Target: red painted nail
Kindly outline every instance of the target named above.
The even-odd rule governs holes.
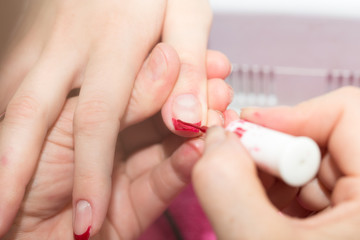
[[[179,120],[173,119],[173,124],[175,128],[175,130],[184,131],[198,132],[200,131],[205,133],[207,129],[207,127],[205,126],[201,126],[201,122],[195,123],[190,123]]]
[[[91,226],[89,226],[86,231],[86,232],[80,235],[78,235],[74,233],[74,239],[77,240],[88,240],[90,236],[90,232]]]

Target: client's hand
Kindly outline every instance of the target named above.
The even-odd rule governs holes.
[[[177,76],[176,71],[170,71],[164,79],[169,81],[152,82],[147,78],[153,68],[147,66],[157,67],[155,63],[146,65],[138,75],[127,111],[128,127],[123,130],[119,136],[116,148],[116,157],[112,175],[112,188],[108,213],[101,229],[94,239],[134,239],[156,218],[157,218],[171,201],[189,181],[192,166],[199,157],[202,150],[202,142],[199,138],[186,141],[170,133],[164,125],[159,114],[151,117],[154,113],[159,111],[171,90]],[[74,97],[68,100],[60,116],[48,134],[41,155],[36,172],[27,188],[25,199],[10,231],[4,239],[73,239],[72,217],[76,212],[76,219],[79,223],[75,232],[79,235],[83,235],[85,240],[91,225],[93,210],[91,204],[80,201],[77,210],[73,209],[72,196],[74,176],[73,116],[78,99]],[[209,122],[221,122],[220,115],[216,113],[229,103],[231,94],[227,93],[215,99],[209,99],[210,115]],[[229,88],[223,81],[215,80],[209,80],[209,96],[215,91],[229,92]],[[217,65],[218,53],[208,51],[208,67],[213,67]],[[209,71],[208,78],[218,77],[224,74],[220,67],[218,71]],[[168,66],[177,65],[170,57]],[[145,97],[150,104],[142,104]],[[103,185],[103,182],[94,182],[91,184]],[[145,118],[147,119],[137,124],[133,124]]]

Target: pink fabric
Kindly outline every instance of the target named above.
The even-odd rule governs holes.
[[[145,231],[139,239],[140,240],[176,240],[176,238],[171,228],[169,223],[164,215],[162,215]]]
[[[189,185],[173,202],[170,206],[168,210],[181,235],[183,240],[215,240],[216,238],[211,226],[199,203],[191,185]],[[169,223],[165,216],[162,215],[140,238],[140,240],[175,240],[176,238],[170,224]]]

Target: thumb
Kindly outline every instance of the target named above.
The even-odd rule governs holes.
[[[273,207],[268,199],[259,179],[257,175],[255,164],[241,144],[239,139],[235,134],[228,132],[219,127],[214,127],[209,130],[206,137],[204,154],[195,167],[193,173],[193,179],[195,191],[203,208],[207,215],[216,233],[220,239],[267,239],[268,236],[277,236],[278,240],[284,231],[284,226],[285,217],[280,215],[277,210]]]

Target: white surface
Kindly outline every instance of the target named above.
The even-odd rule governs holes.
[[[262,13],[289,14],[304,15],[327,16],[339,17],[354,18],[352,17],[360,18],[360,0],[209,0],[214,10],[218,12],[237,12]]]
[[[313,178],[318,171],[320,164],[320,151],[316,143],[308,137],[296,137],[266,128],[241,120],[230,123],[226,129],[233,132],[240,132],[241,141],[258,166],[265,171],[280,178],[289,185],[294,186],[302,186]]]

